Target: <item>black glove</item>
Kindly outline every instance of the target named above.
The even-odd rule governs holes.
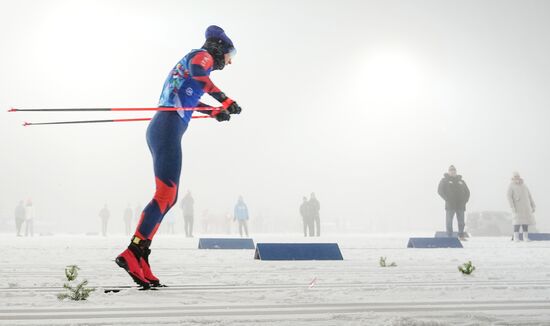
[[[231,114],[240,114],[242,110],[240,106],[235,102],[233,102],[227,107],[227,111]]]
[[[216,120],[220,122],[225,121],[229,121],[230,119],[230,115],[228,111],[226,110],[222,110],[224,111],[221,111],[215,116]]]

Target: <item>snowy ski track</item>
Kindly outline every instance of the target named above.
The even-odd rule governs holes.
[[[196,250],[197,239],[160,235],[153,248],[152,264],[160,279],[170,286],[153,291],[138,291],[126,274],[114,264],[113,259],[127,240],[125,236],[112,236],[107,238],[66,236],[0,239],[5,254],[0,257],[0,325],[234,325],[243,326],[260,325],[460,325],[550,325],[550,242],[514,243],[507,238],[473,238],[464,244],[465,249],[405,249],[407,237],[335,236],[317,239],[268,235],[255,238],[255,242],[339,242],[345,261],[254,261],[252,250]],[[87,279],[95,290],[86,302],[59,301],[55,296],[63,291],[64,267],[75,263],[81,268],[79,279]],[[470,259],[477,268],[472,276],[463,276],[456,267]],[[381,268],[377,263],[381,256],[397,263],[397,267]],[[104,293],[103,289],[121,289],[119,293]]]

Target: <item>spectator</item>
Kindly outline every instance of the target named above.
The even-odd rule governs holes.
[[[124,212],[123,217],[124,222],[125,226],[125,234],[127,235],[131,235],[132,230],[131,228],[131,224],[133,216],[132,208],[131,207],[129,203],[128,203],[127,207]]]
[[[184,224],[185,232],[186,237],[193,237],[194,214],[194,200],[189,190],[182,200],[181,204],[181,208],[183,211]]]
[[[165,229],[167,234],[175,234],[175,217],[176,213],[175,210],[169,210],[163,218],[163,223],[164,221],[166,225],[166,229]]]
[[[249,219],[249,214],[247,206],[244,201],[242,196],[239,196],[238,202],[235,206],[234,211],[234,221],[238,221],[239,227],[239,233],[242,238],[243,236],[243,228],[244,230],[247,238],[249,236],[247,223]]]
[[[139,224],[141,217],[143,208],[142,207],[139,203],[137,203],[134,209],[134,220],[137,226],[137,224]]]
[[[470,192],[461,175],[457,175],[457,169],[452,165],[448,168],[448,173],[445,173],[438,186],[438,194],[442,197],[445,202],[446,218],[446,230],[449,237],[453,237],[453,219],[456,214],[459,231],[458,236],[462,242],[466,240],[464,232],[465,224],[464,216],[466,208],[466,204],[469,200],[470,196]]]
[[[304,195],[302,204],[300,206],[300,215],[302,216],[303,226],[304,237],[307,237],[309,232],[309,236],[314,236],[313,220],[310,211],[308,200],[306,196],[305,197]]]
[[[110,217],[110,212],[107,206],[107,204],[106,203],[99,213],[99,215],[101,219],[101,227],[102,235],[105,237],[107,233],[107,227],[108,221]]]
[[[535,225],[534,214],[536,206],[532,198],[531,193],[518,172],[514,172],[513,175],[512,181],[508,188],[507,197],[513,213],[513,221],[514,233],[513,240],[517,242],[520,241],[519,234],[520,225],[522,226],[523,236],[523,241],[530,241],[528,237],[528,225]]]
[[[23,201],[20,201],[15,210],[15,216],[16,232],[16,236],[21,237],[21,230],[22,226],[25,221],[26,217],[26,212],[25,208],[24,203]]]
[[[310,200],[309,198],[308,205],[311,222],[312,223],[310,224],[315,226],[315,236],[319,237],[320,235],[320,212],[319,214],[320,208],[320,203],[317,199],[315,193],[311,193]],[[310,234],[311,236],[311,232],[310,230]]]
[[[29,236],[30,234],[31,238],[34,234],[34,225],[35,213],[33,205],[31,199],[28,199],[25,208],[25,219],[26,225],[25,232],[25,236]]]

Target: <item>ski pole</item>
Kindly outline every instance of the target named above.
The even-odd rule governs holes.
[[[24,127],[28,126],[39,125],[48,125],[71,124],[78,124],[99,123],[122,122],[130,122],[145,121],[149,121],[153,118],[131,118],[129,119],[118,119],[96,120],[90,120],[68,121],[46,122],[37,122],[39,123],[31,122],[24,122],[23,125]],[[192,116],[191,119],[212,118],[209,116]]]
[[[188,108],[172,107],[159,107],[137,108],[20,108],[12,108],[7,111],[10,112],[72,112],[109,111],[181,111],[221,111],[223,108],[211,107],[192,107]]]

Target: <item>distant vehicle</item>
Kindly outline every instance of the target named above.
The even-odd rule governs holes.
[[[467,214],[466,225],[468,233],[474,236],[508,236],[512,234],[512,215],[510,212],[498,211],[482,211],[480,212],[472,212]],[[529,226],[531,232],[536,232],[536,226]]]

